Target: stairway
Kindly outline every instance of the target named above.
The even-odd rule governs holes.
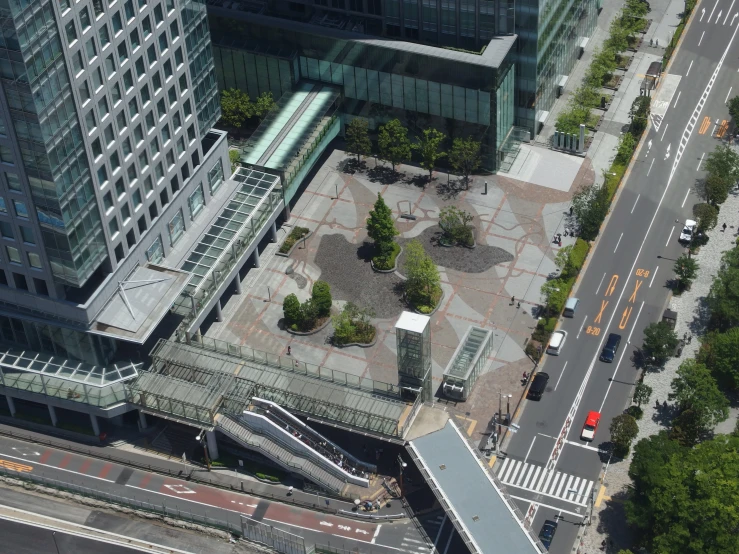
[[[245,447],[259,452],[290,472],[297,473],[323,487],[339,494],[344,488],[346,483],[320,467],[312,461],[296,454],[289,450],[272,438],[264,435],[257,434],[245,426],[234,417],[222,414],[218,414],[215,419],[217,429]]]

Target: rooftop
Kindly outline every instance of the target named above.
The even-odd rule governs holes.
[[[445,375],[450,375],[459,378],[466,379],[474,368],[475,363],[478,359],[483,349],[484,344],[490,339],[493,333],[492,330],[471,326],[466,333],[456,350],[445,371]]]
[[[430,321],[430,317],[428,316],[407,311],[403,311],[395,326],[396,329],[400,329],[416,333],[423,333],[424,330],[428,325]]]

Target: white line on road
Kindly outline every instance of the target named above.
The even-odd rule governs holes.
[[[645,302],[643,301],[639,309],[635,320],[627,340],[627,343],[630,343],[631,337],[635,328],[641,312]]]
[[[733,87],[730,87],[729,92],[727,94],[725,101],[725,103],[727,103]]]
[[[680,96],[681,92],[682,91],[679,91],[676,99],[674,105],[673,103],[673,108],[675,108]]]
[[[709,16],[709,18],[707,21],[707,23],[710,23],[712,16],[718,4],[719,0],[717,0],[716,3],[713,8]]]
[[[684,206],[686,202],[690,192],[690,187],[686,193],[685,197],[681,206],[681,208],[684,207]]]
[[[728,19],[728,18],[731,14],[731,11],[733,7],[736,0],[732,0],[732,3],[727,12],[726,16],[722,25],[724,25],[727,23]],[[732,20],[732,25],[733,23],[733,18]]]
[[[618,247],[623,236],[623,232],[622,232],[617,242],[617,244],[615,248],[614,249],[614,253],[615,253]]]
[[[610,379],[608,387],[604,396],[603,401],[598,411],[601,413],[603,412],[603,408],[611,387],[613,383],[621,362],[628,348],[624,348],[611,378]]]
[[[688,70],[686,73],[686,77],[688,76],[693,64],[693,61],[691,60]]]
[[[659,266],[657,266],[653,274],[652,273],[652,278],[650,281],[649,287],[650,289],[652,285],[656,276],[657,272],[659,268]]]
[[[608,454],[608,451],[602,450],[596,447],[579,443],[574,441],[569,440],[565,440],[564,443],[573,446],[577,446],[577,447],[593,451],[600,453]]]
[[[647,175],[648,177],[651,171],[653,164],[655,160],[655,158],[653,158],[652,163],[651,161],[649,169]]]
[[[701,156],[698,166],[696,170],[699,171],[702,163],[702,161],[705,155],[705,151]]]
[[[532,449],[534,443],[536,439],[536,435],[535,435],[527,452],[523,462],[525,464],[530,453]]]
[[[78,475],[102,481],[113,483],[116,480],[102,478],[97,476],[84,473],[60,467],[55,466],[37,461],[29,461],[27,458],[14,456],[8,454],[0,453],[0,457],[5,458],[9,458],[40,466],[51,468],[55,470],[61,471]]]
[[[562,513],[566,513],[577,517],[582,518],[584,514],[573,512],[549,505],[544,504],[537,502],[535,502],[528,498],[525,498],[512,495],[508,495],[512,498],[533,504],[539,506],[552,509],[553,510],[558,510]]]
[[[636,199],[634,204],[630,213],[633,214],[635,208],[640,197],[640,194],[638,194],[637,199]]]
[[[603,282],[606,275],[606,273],[605,272],[602,278],[596,291],[596,295],[597,295],[600,288]]]
[[[669,125],[670,124],[666,124],[662,135],[660,140],[662,141],[664,138],[664,137],[667,129]]]
[[[699,40],[698,46],[700,46],[704,35],[705,33],[705,31],[704,31],[701,36]]]
[[[554,391],[556,391],[560,381],[565,371],[568,362],[565,362],[564,366],[555,386]]]
[[[673,226],[673,227],[668,238],[668,240],[665,246],[666,248],[669,244],[671,239],[671,237],[675,229],[675,226]]]
[[[377,536],[379,535],[380,530],[382,526],[382,524],[378,525],[373,536],[372,541],[371,539],[371,544],[375,544]],[[445,515],[446,517],[446,512]]]
[[[584,318],[578,333],[576,337],[576,339],[579,339],[579,337],[584,327],[585,323],[587,319],[587,314]]]
[[[702,22],[702,20],[705,14],[705,8],[702,8],[700,20],[699,18],[699,22]]]

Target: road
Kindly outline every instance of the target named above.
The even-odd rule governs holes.
[[[428,548],[413,523],[408,521],[376,523],[321,513],[232,491],[209,487],[189,481],[138,470],[109,462],[0,436],[0,466],[15,472],[26,473],[158,506],[165,505],[169,514],[193,514],[239,525],[241,516],[245,515],[257,521],[305,538],[306,544],[328,544],[362,553],[417,552],[420,547]]]
[[[561,328],[569,334],[560,357],[548,356],[542,370],[550,375],[549,388],[540,402],[527,401],[519,422],[520,430],[507,445],[507,459],[497,459],[495,469],[525,513],[533,515],[533,528],[538,531],[545,519],[563,516],[550,551],[556,554],[570,553],[591,496],[596,503],[604,492],[597,481],[604,463],[608,463],[609,424],[628,404],[638,371],[632,357],[642,344],[644,326],[660,319],[668,297],[667,283],[673,276],[674,260],[686,251],[677,241],[684,220],[692,215],[692,206],[700,201],[695,192],[697,179],[703,176],[702,162],[721,140],[717,135],[726,137],[729,117],[725,103],[732,91],[739,94],[739,65],[738,10],[732,0],[711,0],[704,5],[700,5],[662,86],[665,90],[658,107],[653,100],[653,123],[641,149],[581,279],[577,293],[581,301],[575,318],[563,320]],[[588,445],[578,439],[587,413],[590,409],[603,414],[594,442]],[[597,360],[609,333],[619,333],[623,340],[613,364]],[[558,448],[558,437],[565,439]]]

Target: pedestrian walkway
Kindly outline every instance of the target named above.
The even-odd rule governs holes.
[[[576,476],[571,474],[554,471],[547,472],[543,466],[510,458],[506,458],[503,463],[496,467],[497,474],[500,480],[509,487],[514,487],[559,499],[581,506],[586,507],[590,493],[594,485],[594,481]]]

